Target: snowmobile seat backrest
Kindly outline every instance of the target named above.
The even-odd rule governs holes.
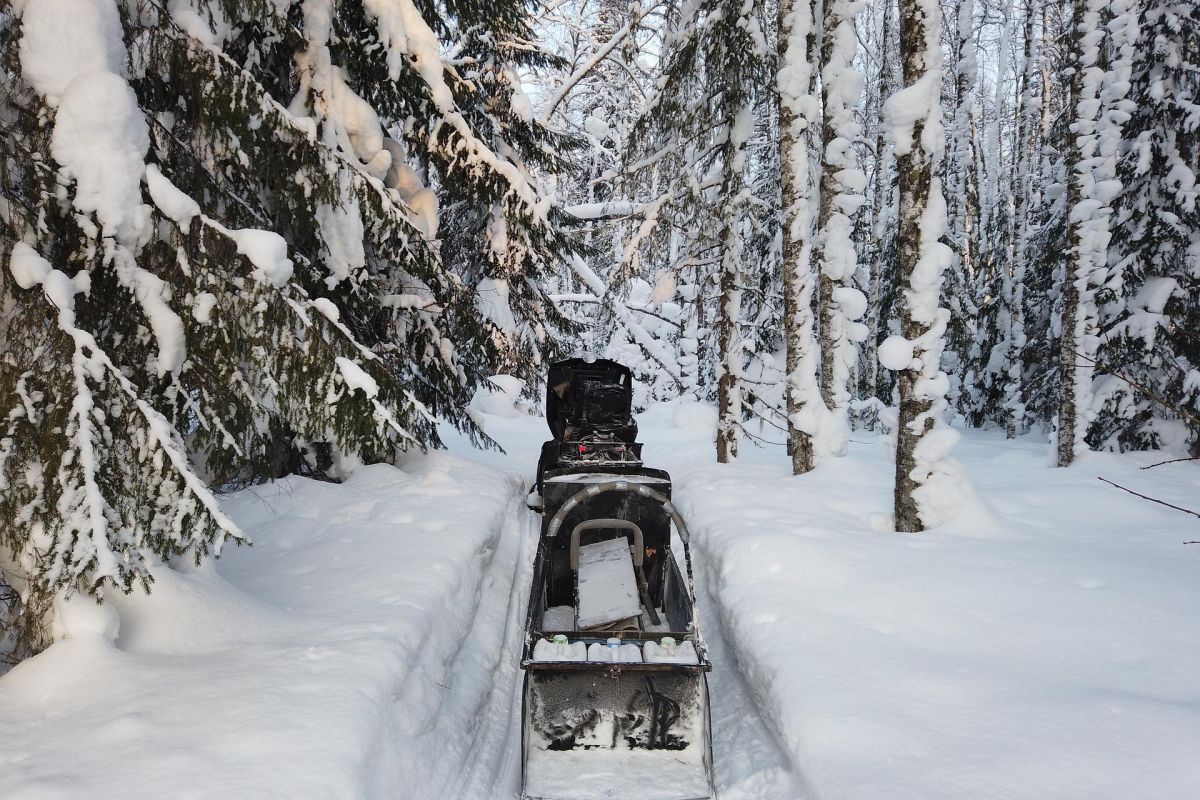
[[[636,524],[627,520],[613,519],[595,519],[582,522],[575,526],[570,536],[570,553],[569,558],[570,568],[577,571],[579,567],[580,534],[586,530],[609,529],[625,530],[633,533],[633,563],[635,567],[643,566],[644,544],[642,529]]]

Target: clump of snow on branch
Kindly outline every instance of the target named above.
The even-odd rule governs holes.
[[[141,202],[141,181],[149,139],[145,120],[133,91],[122,77],[112,72],[94,71],[79,76],[66,86],[59,103],[51,139],[51,151],[67,179],[75,181],[74,207],[86,213],[95,213],[106,233],[127,241],[140,237],[148,221],[148,210]]]
[[[70,84],[78,77],[90,73],[112,73],[124,77],[126,56],[116,4],[111,0],[25,0],[20,14],[22,35],[19,47],[22,75],[45,99],[49,107],[57,107]]]

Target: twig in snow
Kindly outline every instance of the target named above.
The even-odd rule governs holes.
[[[1173,505],[1164,501],[1145,495],[1115,483],[1103,477],[1098,476],[1098,480],[1141,498],[1200,518],[1200,512]]]
[[[1140,469],[1145,470],[1160,466],[1167,464],[1183,462],[1200,460],[1200,457],[1185,457],[1167,460],[1146,466],[1141,467]]]

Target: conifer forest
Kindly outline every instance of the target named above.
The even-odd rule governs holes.
[[[520,636],[537,538],[526,517],[551,364],[581,352],[629,366],[646,464],[671,468],[675,503],[688,519],[711,672],[713,796],[768,798],[1197,798],[1200,469],[1200,8],[1199,0],[0,0],[0,731],[15,750],[0,754],[0,797],[520,797]],[[104,764],[132,752],[132,796]]]

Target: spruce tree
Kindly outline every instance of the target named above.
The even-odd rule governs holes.
[[[1200,171],[1200,112],[1194,101],[1200,91],[1200,15],[1192,4],[1156,1],[1145,3],[1117,3],[1114,30],[1126,40],[1136,35],[1129,71],[1129,109],[1117,171],[1122,190],[1114,204],[1114,233],[1107,256],[1113,272],[1106,289],[1095,393],[1097,413],[1088,433],[1089,444],[1106,449],[1188,448],[1200,453],[1200,259],[1200,209],[1197,202],[1197,181]]]
[[[560,321],[536,280],[569,245],[557,209],[532,177],[533,168],[562,169],[563,141],[529,116],[515,68],[539,57],[528,45],[527,8],[515,2],[419,9],[410,1],[285,2],[212,0],[167,5],[96,0],[26,0],[17,16],[1,13],[4,76],[0,128],[0,406],[5,410],[0,445],[0,567],[21,596],[26,643],[43,644],[53,598],[79,591],[95,595],[149,586],[162,559],[204,559],[245,536],[221,511],[212,489],[296,471],[335,476],[354,463],[390,459],[401,449],[439,444],[432,414],[485,442],[465,411],[480,374],[500,366],[533,369]],[[477,67],[465,71],[441,58],[447,42]],[[64,36],[78,45],[66,58],[57,45]]]
[[[747,177],[750,141],[755,131],[755,109],[767,99],[757,91],[770,73],[772,53],[768,49],[761,9],[756,3],[721,2],[687,4],[678,25],[664,43],[663,67],[655,90],[633,130],[629,160],[643,175],[659,174],[655,216],[689,220],[674,252],[686,266],[681,272],[681,282],[691,287],[700,302],[694,305],[697,364],[703,369],[708,342],[715,338],[714,381],[699,376],[700,384],[716,384],[719,416],[717,444],[718,461],[735,459],[745,407],[743,369],[747,350],[754,345],[745,322],[758,316],[745,300],[746,290],[760,284],[748,269],[745,250],[759,205],[751,201],[752,189]],[[705,297],[715,294],[716,302],[706,309]]]

